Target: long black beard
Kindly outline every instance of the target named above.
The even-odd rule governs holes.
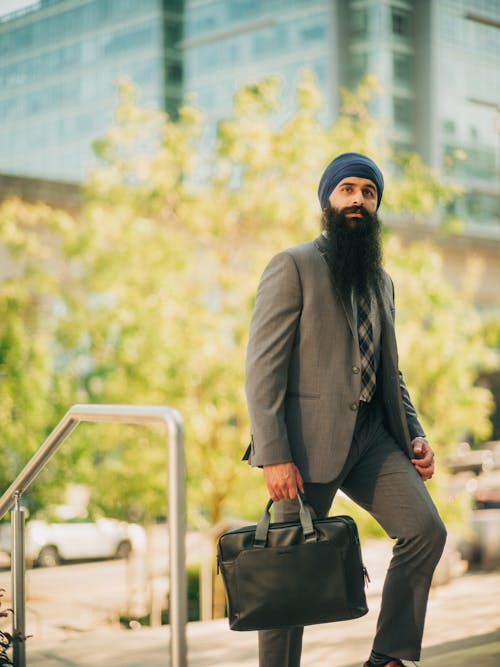
[[[342,297],[346,302],[350,301],[352,292],[357,297],[362,296],[369,297],[371,290],[379,298],[382,279],[382,248],[380,228],[380,223],[376,213],[371,214],[362,206],[349,207],[339,210],[328,205],[323,214],[323,223],[327,233],[327,259],[336,284]],[[346,214],[358,211],[362,214],[362,218],[355,218],[347,219]]]

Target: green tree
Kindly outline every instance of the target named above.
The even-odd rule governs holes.
[[[396,238],[391,238],[386,245],[389,269],[397,287],[397,321],[399,352],[414,403],[429,438],[437,447],[441,455],[446,455],[456,444],[472,435],[479,439],[487,439],[491,430],[489,416],[493,408],[492,396],[488,390],[476,384],[479,372],[493,369],[497,362],[496,355],[485,344],[481,319],[467,296],[467,280],[461,294],[448,285],[443,275],[441,258],[430,243],[414,243],[410,249],[404,249]]]
[[[393,156],[380,129],[367,110],[377,83],[368,78],[354,94],[344,90],[341,113],[335,125],[326,128],[319,119],[323,102],[311,73],[305,72],[298,85],[296,111],[284,122],[278,122],[281,103],[279,82],[273,78],[238,91],[231,116],[219,124],[214,146],[200,144],[205,125],[197,109],[186,105],[175,122],[160,112],[137,105],[133,86],[123,83],[114,127],[95,145],[100,163],[87,180],[85,208],[72,234],[67,234],[58,250],[63,257],[64,283],[57,287],[57,308],[50,317],[52,342],[42,355],[57,398],[52,409],[62,414],[72,402],[168,404],[177,408],[185,419],[188,481],[188,508],[192,525],[205,526],[231,514],[254,517],[266,498],[261,476],[239,462],[250,436],[243,389],[246,338],[258,278],[272,253],[319,233],[319,208],[315,198],[318,175],[333,155],[346,149],[367,152],[383,165],[388,183],[384,199],[384,215],[430,216],[451,195],[415,156]],[[478,332],[479,322],[471,306],[444,285],[434,252],[420,247],[400,248],[388,239],[385,252],[396,281],[402,368],[435,446],[443,450],[467,430],[484,436],[491,402],[489,394],[473,386],[481,363],[489,363]],[[165,444],[158,432],[108,425],[81,427],[51,477],[52,485],[65,465],[94,490],[93,503],[105,511],[123,517],[163,514],[165,491]],[[42,421],[45,428],[54,421],[50,410]],[[452,324],[453,333],[446,339],[445,328]],[[465,317],[468,327],[457,325]],[[463,359],[466,372],[458,372]]]
[[[0,208],[0,246],[3,254],[0,296],[0,416],[2,424],[0,482],[5,491],[23,466],[44,440],[56,416],[54,407],[57,402],[58,387],[54,372],[54,330],[53,307],[58,296],[62,267],[54,265],[53,258],[62,246],[72,223],[70,216],[41,205],[30,205],[14,199],[4,203]],[[34,510],[44,502],[44,495],[34,493],[31,498],[31,505]]]

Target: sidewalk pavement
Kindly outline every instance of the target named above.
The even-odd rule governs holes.
[[[433,588],[430,596],[421,667],[500,667],[500,571],[465,574],[452,579],[449,583]],[[26,647],[28,667],[166,667],[170,666],[168,627],[142,629],[134,631],[108,627],[65,637],[56,634],[39,642],[35,637],[29,639]],[[308,627],[305,631],[302,667],[361,667],[370,650],[380,603],[380,594],[389,552],[386,547],[382,549],[367,549],[364,558],[372,579],[367,594],[370,611],[366,616],[356,620]],[[229,630],[227,619],[189,623],[187,627],[188,667],[257,667],[257,638],[255,632],[233,632]]]

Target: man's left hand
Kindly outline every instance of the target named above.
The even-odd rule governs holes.
[[[422,437],[417,437],[412,440],[413,457],[411,461],[424,482],[432,478],[434,471],[434,454],[426,439]]]

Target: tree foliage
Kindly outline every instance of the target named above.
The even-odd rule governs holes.
[[[17,200],[11,200],[0,206],[0,242],[3,258],[0,297],[0,419],[2,424],[0,481],[4,490],[10,484],[28,458],[42,442],[54,417],[52,400],[56,390],[53,369],[53,330],[52,307],[58,291],[58,281],[52,258],[62,232],[69,223],[69,218],[44,206],[29,205]]]
[[[319,208],[315,196],[319,175],[332,156],[347,149],[367,152],[383,165],[388,180],[382,209],[389,214],[431,215],[451,195],[414,155],[397,161],[368,110],[377,82],[367,78],[355,93],[343,91],[343,107],[336,124],[326,127],[318,121],[323,102],[310,72],[305,72],[298,84],[296,112],[280,123],[280,82],[274,78],[242,88],[235,97],[232,115],[219,124],[214,146],[203,143],[205,121],[194,105],[182,108],[175,123],[163,112],[138,106],[132,85],[123,83],[114,127],[95,144],[100,165],[89,175],[85,188],[85,208],[77,221],[45,209],[12,202],[0,208],[0,240],[19,264],[16,276],[4,278],[2,288],[1,358],[4,461],[15,458],[5,474],[11,478],[19,463],[73,402],[164,404],[176,407],[185,419],[189,517],[193,525],[204,526],[231,514],[253,516],[266,498],[261,476],[239,461],[250,436],[243,389],[246,338],[258,277],[272,254],[283,247],[314,237],[319,231]],[[485,437],[492,397],[474,384],[480,366],[489,363],[474,308],[444,283],[434,250],[426,247],[400,247],[390,239],[385,252],[397,286],[401,364],[419,411],[437,449],[443,450],[467,432]],[[94,504],[106,512],[125,517],[152,516],[165,513],[165,447],[163,435],[143,428],[110,425],[81,427],[48,476],[46,498],[62,487],[64,475],[92,487]],[[47,232],[54,237],[50,245],[42,242]],[[48,252],[53,266],[39,259]],[[21,412],[27,417],[21,424],[17,416]]]
[[[388,267],[397,287],[397,328],[399,352],[406,379],[411,389],[411,396],[429,439],[436,444],[441,454],[449,453],[459,440],[468,438],[487,439],[492,425],[488,418],[493,408],[492,396],[488,390],[476,384],[479,369],[492,370],[497,363],[496,353],[485,345],[483,327],[479,314],[469,301],[466,274],[461,295],[443,280],[442,259],[430,243],[415,243],[409,251],[404,249],[396,238],[390,238],[386,245]]]

